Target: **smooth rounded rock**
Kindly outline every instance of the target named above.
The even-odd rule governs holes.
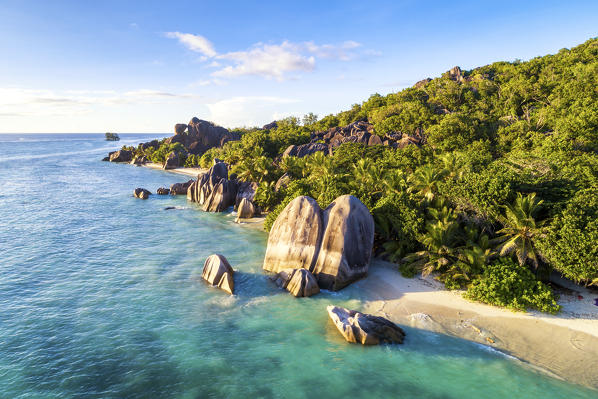
[[[360,343],[364,345],[375,345],[383,343],[395,343],[402,344],[405,337],[404,331],[399,327],[390,321],[382,317],[366,314],[340,307],[330,305],[326,308],[329,316],[339,331],[348,342],[355,343]]]
[[[234,271],[225,257],[219,254],[212,254],[205,261],[202,273],[202,278],[210,284],[219,288],[227,292],[232,295],[234,291],[234,282],[233,277]]]
[[[277,273],[286,268],[300,269],[301,268],[310,270],[318,253],[323,229],[322,212],[316,201],[312,198],[305,196],[301,196],[294,199],[284,208],[275,221],[270,232],[263,266],[264,270]]]

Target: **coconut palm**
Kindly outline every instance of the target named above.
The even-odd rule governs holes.
[[[505,215],[502,219],[503,228],[497,232],[502,235],[496,241],[500,242],[498,249],[501,256],[512,254],[516,255],[520,265],[524,265],[528,260],[536,269],[538,266],[538,252],[533,242],[539,233],[539,229],[545,223],[535,221],[535,215],[542,205],[543,201],[536,198],[536,194],[532,193],[524,196],[519,192],[513,204],[505,207]]]
[[[447,173],[445,169],[439,170],[435,169],[432,165],[426,165],[416,170],[413,174],[409,176],[408,181],[410,185],[407,192],[412,192],[425,199],[426,201],[431,202],[434,198],[438,190],[438,184],[443,180]]]
[[[384,177],[382,169],[375,164],[371,159],[366,158],[362,158],[354,165],[353,174],[356,185],[361,192],[369,196],[381,193],[383,191],[384,183]]]
[[[459,242],[459,232],[457,222],[453,221],[447,223],[442,221],[435,222],[429,222],[426,226],[427,233],[422,237],[421,242],[424,246],[425,250],[410,254],[403,258],[403,261],[407,263],[414,268],[421,269],[424,278],[435,271],[452,264],[459,260],[459,255],[457,245]]]

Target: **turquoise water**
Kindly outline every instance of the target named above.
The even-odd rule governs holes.
[[[187,203],[185,197],[153,196],[145,202],[132,197],[133,188],[141,186],[155,192],[156,188],[186,179],[180,176],[128,165],[99,162],[109,149],[153,138],[147,135],[124,136],[120,143],[105,142],[100,135],[0,135],[0,398],[329,398],[341,397],[364,398],[595,398],[598,393],[543,375],[514,360],[467,341],[406,327],[407,339],[403,346],[364,347],[345,343],[329,321],[324,307],[331,303],[358,309],[361,305],[350,288],[339,293],[323,293],[313,298],[296,299],[276,288],[260,270],[267,234],[234,224],[231,214],[208,214]],[[212,253],[223,253],[235,269],[236,296],[231,297],[199,280],[204,259]],[[177,210],[163,210],[167,206],[178,206]]]

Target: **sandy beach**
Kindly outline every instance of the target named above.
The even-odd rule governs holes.
[[[551,374],[556,377],[598,389],[598,306],[593,305],[598,293],[578,286],[571,286],[574,290],[560,293],[559,303],[563,308],[557,316],[538,312],[517,312],[497,307],[469,301],[462,297],[463,291],[447,291],[442,284],[430,277],[426,278],[417,277],[412,279],[402,277],[395,265],[375,258],[372,263],[368,277],[353,284],[355,292],[359,292],[359,298],[362,302],[362,311],[386,317],[396,323],[459,337],[491,347]],[[193,177],[208,170],[197,168],[178,168],[167,171]],[[242,221],[244,227],[262,229],[264,217],[258,217]],[[162,169],[159,164],[146,164],[145,166],[154,169]]]
[[[430,278],[417,277],[412,279],[402,277],[393,264],[379,260],[374,260],[368,277],[354,284],[362,294],[363,311],[383,316],[397,323],[460,337],[489,346],[564,379],[598,389],[598,306],[593,305],[598,294],[579,287],[577,292],[562,294],[559,303],[563,310],[555,316],[538,312],[514,312],[510,310],[469,301],[462,297],[462,292],[445,290],[442,284]]]

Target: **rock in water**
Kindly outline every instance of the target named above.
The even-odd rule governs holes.
[[[256,207],[251,201],[246,198],[242,198],[237,211],[237,222],[241,219],[246,219],[253,218],[257,213]]]
[[[176,183],[172,184],[169,191],[171,195],[183,195],[187,194],[187,191],[189,187],[194,181],[195,180],[189,180],[189,181],[181,183]]]
[[[170,189],[162,187],[161,187],[157,189],[156,193],[159,195],[168,195],[170,193]]]
[[[132,158],[132,152],[130,151],[124,150],[120,150],[112,153],[110,153],[109,158],[110,162],[130,162]]]
[[[372,251],[374,235],[374,221],[367,208],[355,197],[347,195],[338,198],[323,212],[315,200],[309,197],[298,197],[291,201],[274,222],[269,236],[263,269],[277,273],[286,268],[301,268],[309,270],[316,278],[321,289],[338,290],[367,275]]]
[[[321,288],[335,290],[339,290],[354,281],[366,276],[371,258],[374,236],[374,220],[366,206],[354,196],[348,195],[343,195],[330,204],[324,212],[323,219],[326,225],[323,235],[319,252],[312,272],[316,277]]]
[[[376,345],[382,343],[395,343],[402,344],[406,333],[399,327],[385,318],[362,313],[356,311],[330,305],[327,309],[329,315],[337,328],[347,341],[353,343],[360,343],[364,345]]]
[[[283,269],[274,279],[274,280],[278,286],[285,289],[296,297],[308,297],[316,294],[320,292],[320,289],[314,276],[306,269]]]
[[[134,191],[134,197],[142,199],[148,199],[151,194],[149,191],[143,188],[136,188]]]
[[[322,219],[321,210],[316,201],[312,198],[305,196],[300,196],[291,201],[278,216],[273,225],[269,235],[263,268],[268,271],[277,273],[286,268],[310,270],[315,262],[319,248],[324,225]]]
[[[234,282],[233,277],[234,271],[224,256],[219,254],[215,254],[208,257],[205,262],[202,274],[202,278],[213,286],[216,286],[232,295],[234,291]]]

